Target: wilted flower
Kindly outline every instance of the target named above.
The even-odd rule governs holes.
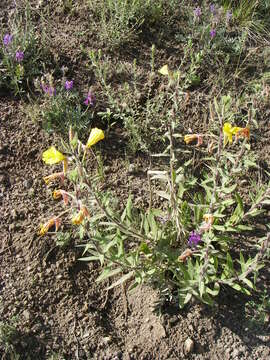
[[[182,262],[186,261],[187,258],[191,256],[192,256],[193,253],[191,249],[186,249],[178,258],[178,260]]]
[[[214,216],[211,214],[204,214],[203,217],[204,221],[201,226],[199,230],[204,232],[210,230],[213,224],[214,220]]]
[[[65,85],[65,89],[67,90],[71,90],[73,87],[73,80],[70,81],[66,80]]]
[[[84,102],[84,104],[88,106],[89,105],[94,106],[96,101],[96,98],[94,94],[90,91],[89,91],[86,98]]]
[[[194,11],[194,16],[198,18],[200,17],[202,12],[200,7],[197,7]]]
[[[86,148],[89,148],[94,145],[101,140],[105,139],[104,138],[104,133],[101,129],[95,128],[93,128],[90,133],[86,146]]]
[[[13,38],[14,37],[10,34],[6,34],[3,39],[3,42],[5,46],[8,46],[11,42]]]
[[[47,222],[42,225],[41,226],[39,233],[39,235],[43,236],[48,232],[51,227],[55,226],[55,231],[59,231],[58,230],[60,226],[60,219],[56,217],[49,219]]]
[[[198,146],[202,145],[203,141],[203,136],[200,134],[191,134],[189,135],[185,135],[184,138],[185,143],[188,144],[193,141],[197,140],[197,142],[196,146]]]
[[[85,207],[87,206],[81,206],[79,213],[76,214],[72,219],[72,223],[75,225],[79,225],[83,222],[84,218],[89,216],[89,213],[87,208]]]
[[[250,129],[247,127],[243,128],[239,127],[235,127],[234,130],[234,132],[236,140],[240,137],[244,137],[245,138],[250,139]]]
[[[210,32],[210,37],[213,39],[216,35],[216,29],[211,29]]]
[[[17,51],[15,55],[15,58],[17,62],[21,62],[23,60],[24,56],[24,52],[22,51]]]
[[[62,197],[63,199],[64,204],[67,205],[68,203],[68,193],[65,191],[60,189],[58,190],[54,190],[52,196],[53,194],[53,198],[56,199],[58,199]]]
[[[201,238],[200,234],[195,231],[192,231],[189,237],[188,244],[190,247],[195,248],[196,248],[198,244],[201,240]]]
[[[45,182],[47,185],[51,182],[56,181],[54,180],[60,179],[63,183],[64,181],[65,176],[64,172],[57,172],[59,173],[54,173],[43,178]]]
[[[53,86],[49,86],[45,84],[42,81],[41,86],[42,90],[50,96],[54,96],[56,93],[56,91],[54,87]]]

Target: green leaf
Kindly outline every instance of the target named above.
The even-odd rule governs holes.
[[[214,288],[212,289],[208,287],[206,287],[206,292],[213,296],[217,296],[218,295],[220,290],[220,286],[219,283],[216,282],[214,285]]]
[[[111,289],[119,285],[124,283],[125,282],[129,279],[133,277],[135,272],[134,271],[133,269],[132,271],[131,271],[123,276],[118,280],[112,284],[112,285],[107,288],[107,290]]]
[[[111,268],[105,268],[101,274],[96,280],[97,283],[98,281],[98,283],[108,278],[116,275],[122,272],[122,269],[120,268],[118,268],[111,270]]]
[[[253,284],[249,279],[245,278],[241,280],[249,287],[249,288],[254,289],[254,285]]]

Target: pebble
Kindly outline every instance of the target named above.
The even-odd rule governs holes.
[[[23,313],[24,318],[28,321],[29,320],[30,320],[31,315],[29,311],[28,310],[24,310]]]
[[[194,342],[191,338],[187,338],[184,344],[185,353],[188,354],[193,352],[194,348]]]
[[[128,172],[129,173],[131,173],[129,174],[136,172],[137,170],[136,165],[132,163],[130,165],[129,163]]]
[[[33,182],[30,178],[30,180],[27,179],[23,181],[23,184],[24,188],[28,189],[31,188],[31,187],[33,183]]]

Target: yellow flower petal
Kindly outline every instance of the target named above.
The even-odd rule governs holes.
[[[58,163],[64,160],[66,160],[66,157],[53,146],[44,152],[43,153],[42,158],[45,163],[51,165]]]
[[[165,65],[160,69],[158,71],[160,74],[169,76],[170,70],[169,72],[168,65]]]
[[[93,128],[90,133],[86,146],[86,148],[89,148],[94,145],[101,140],[105,139],[104,138],[104,133],[101,129],[95,128]]]
[[[233,131],[232,125],[229,123],[225,123],[223,127],[224,141],[224,147],[228,142],[228,140],[231,144],[232,143],[232,139]]]

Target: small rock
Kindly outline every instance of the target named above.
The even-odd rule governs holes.
[[[185,353],[188,354],[193,352],[194,348],[194,342],[191,338],[187,338],[184,344]]]
[[[12,209],[11,211],[11,215],[14,221],[15,220],[16,220],[18,216],[18,214],[16,210],[17,209]]]
[[[137,170],[136,165],[132,163],[130,165],[129,163],[128,172],[129,173],[131,173],[129,174],[136,172]]]
[[[13,222],[12,224],[9,225],[9,230],[10,232],[14,230],[15,230],[16,226]]]
[[[32,179],[28,180],[27,179],[23,181],[23,184],[24,188],[28,189],[33,185],[33,181],[31,180]]]
[[[33,196],[35,192],[34,188],[30,188],[29,191],[29,196]]]
[[[28,310],[24,310],[23,312],[23,316],[28,322],[30,319],[31,315],[29,311]]]
[[[178,317],[175,315],[176,316],[172,316],[169,320],[170,321],[168,321],[171,326],[175,325],[178,321]]]

